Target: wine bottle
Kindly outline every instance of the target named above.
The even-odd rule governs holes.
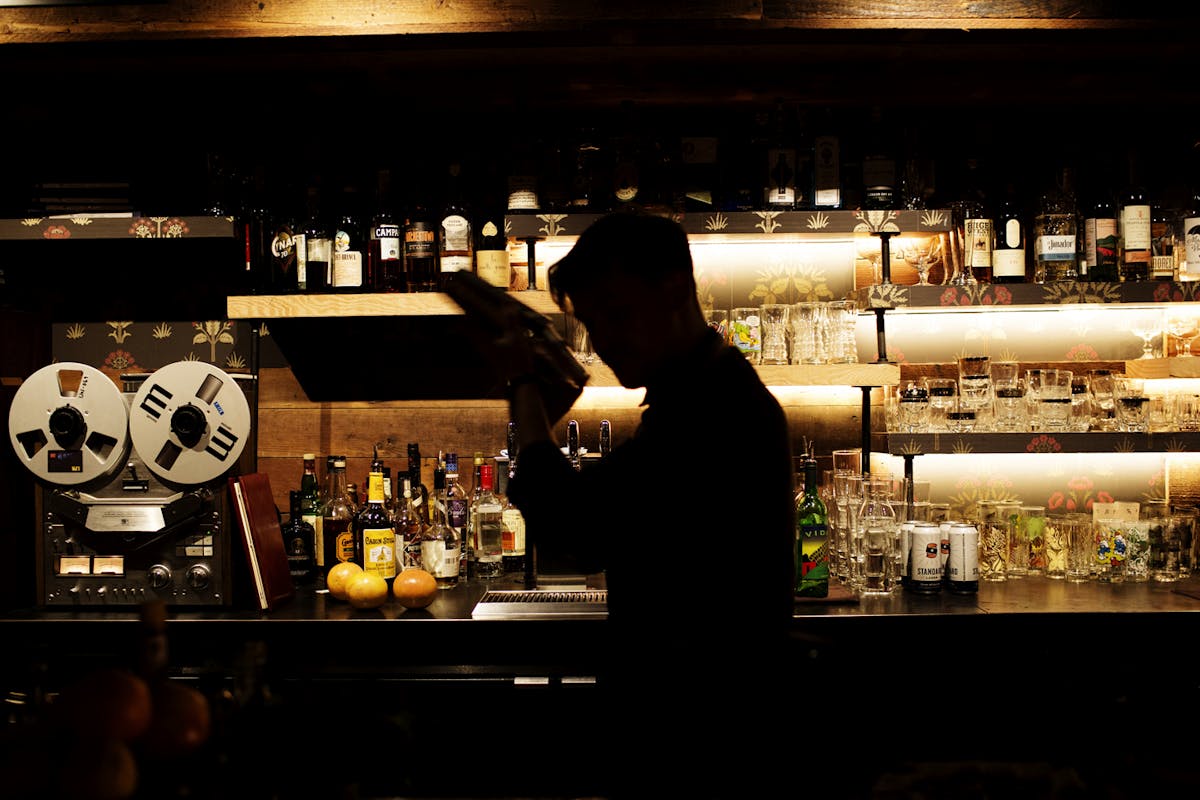
[[[810,453],[803,460],[804,488],[796,500],[795,576],[794,591],[797,596],[812,597],[824,597],[828,595],[829,573],[828,509],[818,490],[817,460]]]
[[[413,497],[413,503],[418,513],[426,524],[430,523],[432,518],[431,497],[428,487],[423,483],[421,458],[418,442],[408,442],[407,447],[408,468],[407,476],[410,481]]]
[[[897,207],[896,188],[896,156],[884,119],[882,107],[873,106],[870,111],[861,158],[861,178],[863,205],[868,209],[893,209]]]
[[[318,187],[313,185],[308,188],[307,197],[307,205],[308,215],[304,225],[304,236],[305,258],[303,269],[303,286],[306,293],[323,293],[329,289],[329,274],[333,242],[332,233],[325,218]]]
[[[1015,191],[1010,184],[995,218],[995,240],[992,258],[992,268],[993,282],[1003,284],[1024,282],[1026,278],[1026,235],[1022,212],[1015,198]]]
[[[812,195],[814,207],[822,209],[838,209],[842,206],[840,138],[837,131],[832,109],[826,107],[820,116],[813,141],[813,186]]]
[[[452,274],[459,271],[471,272],[474,266],[475,245],[470,212],[467,206],[461,182],[461,163],[454,162],[449,165],[445,197],[440,223],[440,234],[438,238],[438,287],[444,291],[445,283]]]
[[[1142,183],[1136,154],[1131,154],[1129,164],[1129,183],[1121,198],[1118,212],[1120,244],[1118,263],[1119,274],[1122,281],[1140,281],[1149,279],[1152,253],[1151,236],[1152,210],[1146,189]]]
[[[1186,273],[1189,280],[1200,276],[1200,188],[1193,188],[1188,208],[1181,214],[1182,224],[1181,234],[1184,244],[1184,261],[1181,266],[1181,273]]]
[[[1107,192],[1099,192],[1096,197],[1085,220],[1085,246],[1084,251],[1087,264],[1087,277],[1089,281],[1119,282],[1118,258],[1120,235],[1117,215],[1111,198]]]

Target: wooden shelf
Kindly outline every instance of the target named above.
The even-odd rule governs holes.
[[[426,292],[420,293],[304,294],[230,296],[227,300],[227,314],[229,319],[284,319],[405,316],[457,316],[463,314],[462,308],[445,293]],[[546,290],[512,292],[513,296],[537,312],[548,315],[562,313]]]

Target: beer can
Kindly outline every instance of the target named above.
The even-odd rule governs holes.
[[[943,580],[945,580],[950,550],[950,532],[954,525],[960,522],[956,520],[944,520],[939,523],[940,539],[939,543],[940,551],[941,566],[943,571]]]
[[[963,594],[977,592],[979,580],[979,536],[977,527],[970,523],[957,523],[951,527],[949,535],[950,548],[947,573],[949,591]]]
[[[941,531],[936,523],[919,521],[914,523],[910,533],[909,563],[908,567],[909,581],[908,587],[917,593],[935,593],[941,591],[943,571],[941,564]]]

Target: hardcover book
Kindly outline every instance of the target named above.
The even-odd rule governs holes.
[[[248,567],[256,592],[259,608],[266,611],[274,609],[294,596],[294,588],[280,527],[278,510],[274,502],[268,476],[264,473],[255,473],[229,477],[229,484]]]

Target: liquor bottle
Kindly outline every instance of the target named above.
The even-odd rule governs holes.
[[[866,128],[865,141],[861,156],[861,178],[863,206],[868,209],[893,209],[897,207],[896,186],[897,181],[896,160],[893,143],[886,127],[882,107],[872,106]]]
[[[1184,245],[1184,259],[1181,265],[1181,280],[1186,275],[1187,279],[1194,280],[1200,275],[1200,188],[1194,188],[1188,207],[1181,216],[1182,229],[1181,234]]]
[[[367,502],[354,518],[353,531],[355,559],[365,572],[377,574],[390,584],[396,575],[397,567],[397,536],[395,528],[384,507],[383,476],[381,471],[370,471],[368,478]]]
[[[1089,281],[1110,282],[1118,282],[1120,278],[1118,263],[1120,236],[1119,224],[1114,204],[1108,193],[1104,191],[1098,192],[1085,220],[1085,240],[1084,255],[1087,265],[1087,277]]]
[[[410,479],[406,476],[402,480],[403,487],[401,502],[395,519],[396,547],[400,570],[411,567],[423,567],[433,575],[433,571],[423,565],[423,543],[426,526],[414,504],[414,497]]]
[[[335,293],[358,293],[367,290],[369,286],[365,279],[367,236],[362,217],[361,203],[356,185],[348,184],[343,188],[339,203],[339,209],[333,237],[330,268],[331,288]]]
[[[473,545],[472,575],[483,579],[498,578],[504,574],[503,553],[503,506],[494,492],[493,465],[484,463],[480,469],[481,490],[475,498],[470,511]]]
[[[1026,282],[1026,237],[1024,216],[1016,198],[1016,192],[1010,183],[997,212],[995,222],[995,241],[992,256],[992,279],[994,283],[1004,284]]]
[[[965,181],[958,207],[962,215],[963,243],[962,247],[963,279],[968,284],[990,282],[992,277],[992,249],[994,242],[994,224],[989,212],[990,203],[986,190],[982,167],[978,159],[968,158],[965,167]]]
[[[720,150],[720,138],[714,135],[691,135],[682,137],[679,141],[679,152],[680,172],[679,189],[683,196],[683,212],[705,212],[715,210],[720,200],[720,179],[718,154]]]
[[[361,562],[356,551],[357,542],[353,525],[355,514],[355,507],[349,495],[345,459],[340,457],[334,461],[331,473],[330,498],[322,512],[322,530],[324,554],[324,560],[326,571],[339,562],[356,561]],[[382,503],[382,482],[380,482],[380,494]]]
[[[482,451],[475,451],[473,455],[472,482],[472,502],[478,498],[482,492],[482,467],[484,463],[484,457]]]
[[[455,162],[450,164],[444,205],[440,223],[440,233],[438,240],[439,289],[444,290],[446,282],[453,273],[460,271],[472,272],[474,265],[475,243],[470,211],[467,206],[461,181],[461,164]]]
[[[366,278],[367,285],[374,291],[396,293],[405,291],[402,251],[402,233],[400,221],[396,215],[390,170],[384,169],[378,171],[375,203],[370,225],[367,257]]]
[[[1118,212],[1120,244],[1118,262],[1119,277],[1123,281],[1140,281],[1149,279],[1151,259],[1151,205],[1145,188],[1141,181],[1135,156],[1130,158],[1130,181],[1121,198]]]
[[[509,151],[512,155],[506,179],[507,201],[507,212],[511,214],[530,214],[538,212],[541,208],[539,196],[538,175],[538,161],[534,144],[527,136],[518,135],[510,145]]]
[[[592,212],[601,213],[607,209],[607,204],[604,199],[606,184],[603,178],[601,161],[604,156],[598,133],[593,127],[583,127],[577,133],[575,144],[575,156],[574,167],[570,184],[569,209],[576,213]]]
[[[398,515],[400,501],[397,498],[393,488],[393,481],[390,467],[384,466],[382,468],[384,492],[384,504],[385,510],[391,519],[395,520]]]
[[[813,141],[813,175],[812,204],[816,209],[838,209],[842,207],[840,141],[832,109],[826,107],[822,112],[818,120]]]
[[[765,152],[764,174],[762,202],[764,208],[771,210],[785,210],[797,207],[798,165],[798,152],[795,125],[790,123],[792,116],[781,101],[777,101],[771,117],[770,137]]]
[[[254,168],[252,176],[246,176],[242,181],[242,190],[237,210],[236,227],[244,257],[244,289],[252,294],[270,294],[275,292],[275,277],[272,271],[271,243],[273,230],[267,195],[265,168],[261,163]]]
[[[448,589],[458,585],[461,556],[461,540],[457,532],[447,524],[444,504],[436,503],[430,509],[430,521],[425,530],[421,545],[421,560],[424,569],[433,575],[439,589]],[[434,497],[441,497],[444,489],[444,470],[439,467],[434,472]]]
[[[304,291],[308,293],[325,293],[329,288],[329,274],[333,243],[333,235],[326,220],[320,199],[318,186],[309,186],[307,194],[307,211],[308,215],[304,224],[305,250],[305,259],[303,267],[303,279]]]
[[[314,532],[313,547],[316,580],[319,588],[324,588],[324,582],[328,564],[325,559],[325,548],[323,534],[323,503],[315,465],[317,456],[313,453],[302,454],[303,470],[299,488],[301,519],[312,527]]]
[[[293,293],[298,291],[297,278],[297,238],[300,234],[298,216],[293,207],[295,203],[289,193],[281,189],[271,214],[271,240],[269,246],[270,291],[279,294]]]
[[[483,204],[483,210],[478,219],[477,239],[475,246],[475,270],[477,275],[488,283],[507,290],[511,285],[512,273],[508,248],[509,244],[507,235],[503,204],[500,198],[485,192]]]
[[[471,557],[470,524],[470,499],[459,481],[458,454],[450,452],[445,454],[445,485],[442,495],[442,501],[445,511],[446,525],[452,529],[460,544],[460,558],[459,575],[461,580],[465,580],[469,577],[468,566]]]
[[[431,521],[431,497],[428,487],[423,483],[422,474],[422,465],[418,442],[409,442],[407,446],[408,468],[407,474],[412,490],[414,504],[423,522],[427,524]]]
[[[1078,280],[1077,245],[1077,210],[1072,171],[1069,167],[1063,167],[1053,182],[1044,189],[1039,198],[1037,212],[1034,218],[1034,283]]]
[[[818,472],[816,459],[810,454],[803,459],[804,488],[796,498],[795,580],[794,591],[797,596],[812,597],[827,597],[829,585],[829,572],[828,509],[818,490]]]
[[[438,238],[437,231],[440,226],[423,201],[419,196],[413,199],[406,217],[404,232],[403,250],[405,283],[408,292],[429,292],[438,290]]]
[[[305,520],[302,493],[293,489],[289,493],[289,518],[281,527],[281,532],[292,578],[295,584],[302,585],[313,583],[316,571],[315,548],[315,529],[311,522]]]
[[[1155,204],[1152,209],[1151,228],[1151,278],[1155,280],[1165,280],[1170,281],[1176,279],[1176,255],[1175,250],[1176,228],[1180,223],[1180,212],[1174,207]]]
[[[525,521],[522,513],[518,507],[514,505],[508,495],[508,486],[516,476],[519,448],[516,423],[510,420],[507,425],[506,438],[506,446],[503,452],[503,465],[506,471],[503,475],[497,474],[498,494],[501,498],[503,506],[502,525],[503,569],[506,574],[523,576],[525,571],[526,551]]]
[[[633,102],[629,100],[623,100],[619,107],[617,129],[610,142],[609,148],[613,158],[611,174],[611,194],[610,201],[614,209],[624,208],[643,202],[644,198],[640,197],[643,160],[643,156],[640,126]]]

